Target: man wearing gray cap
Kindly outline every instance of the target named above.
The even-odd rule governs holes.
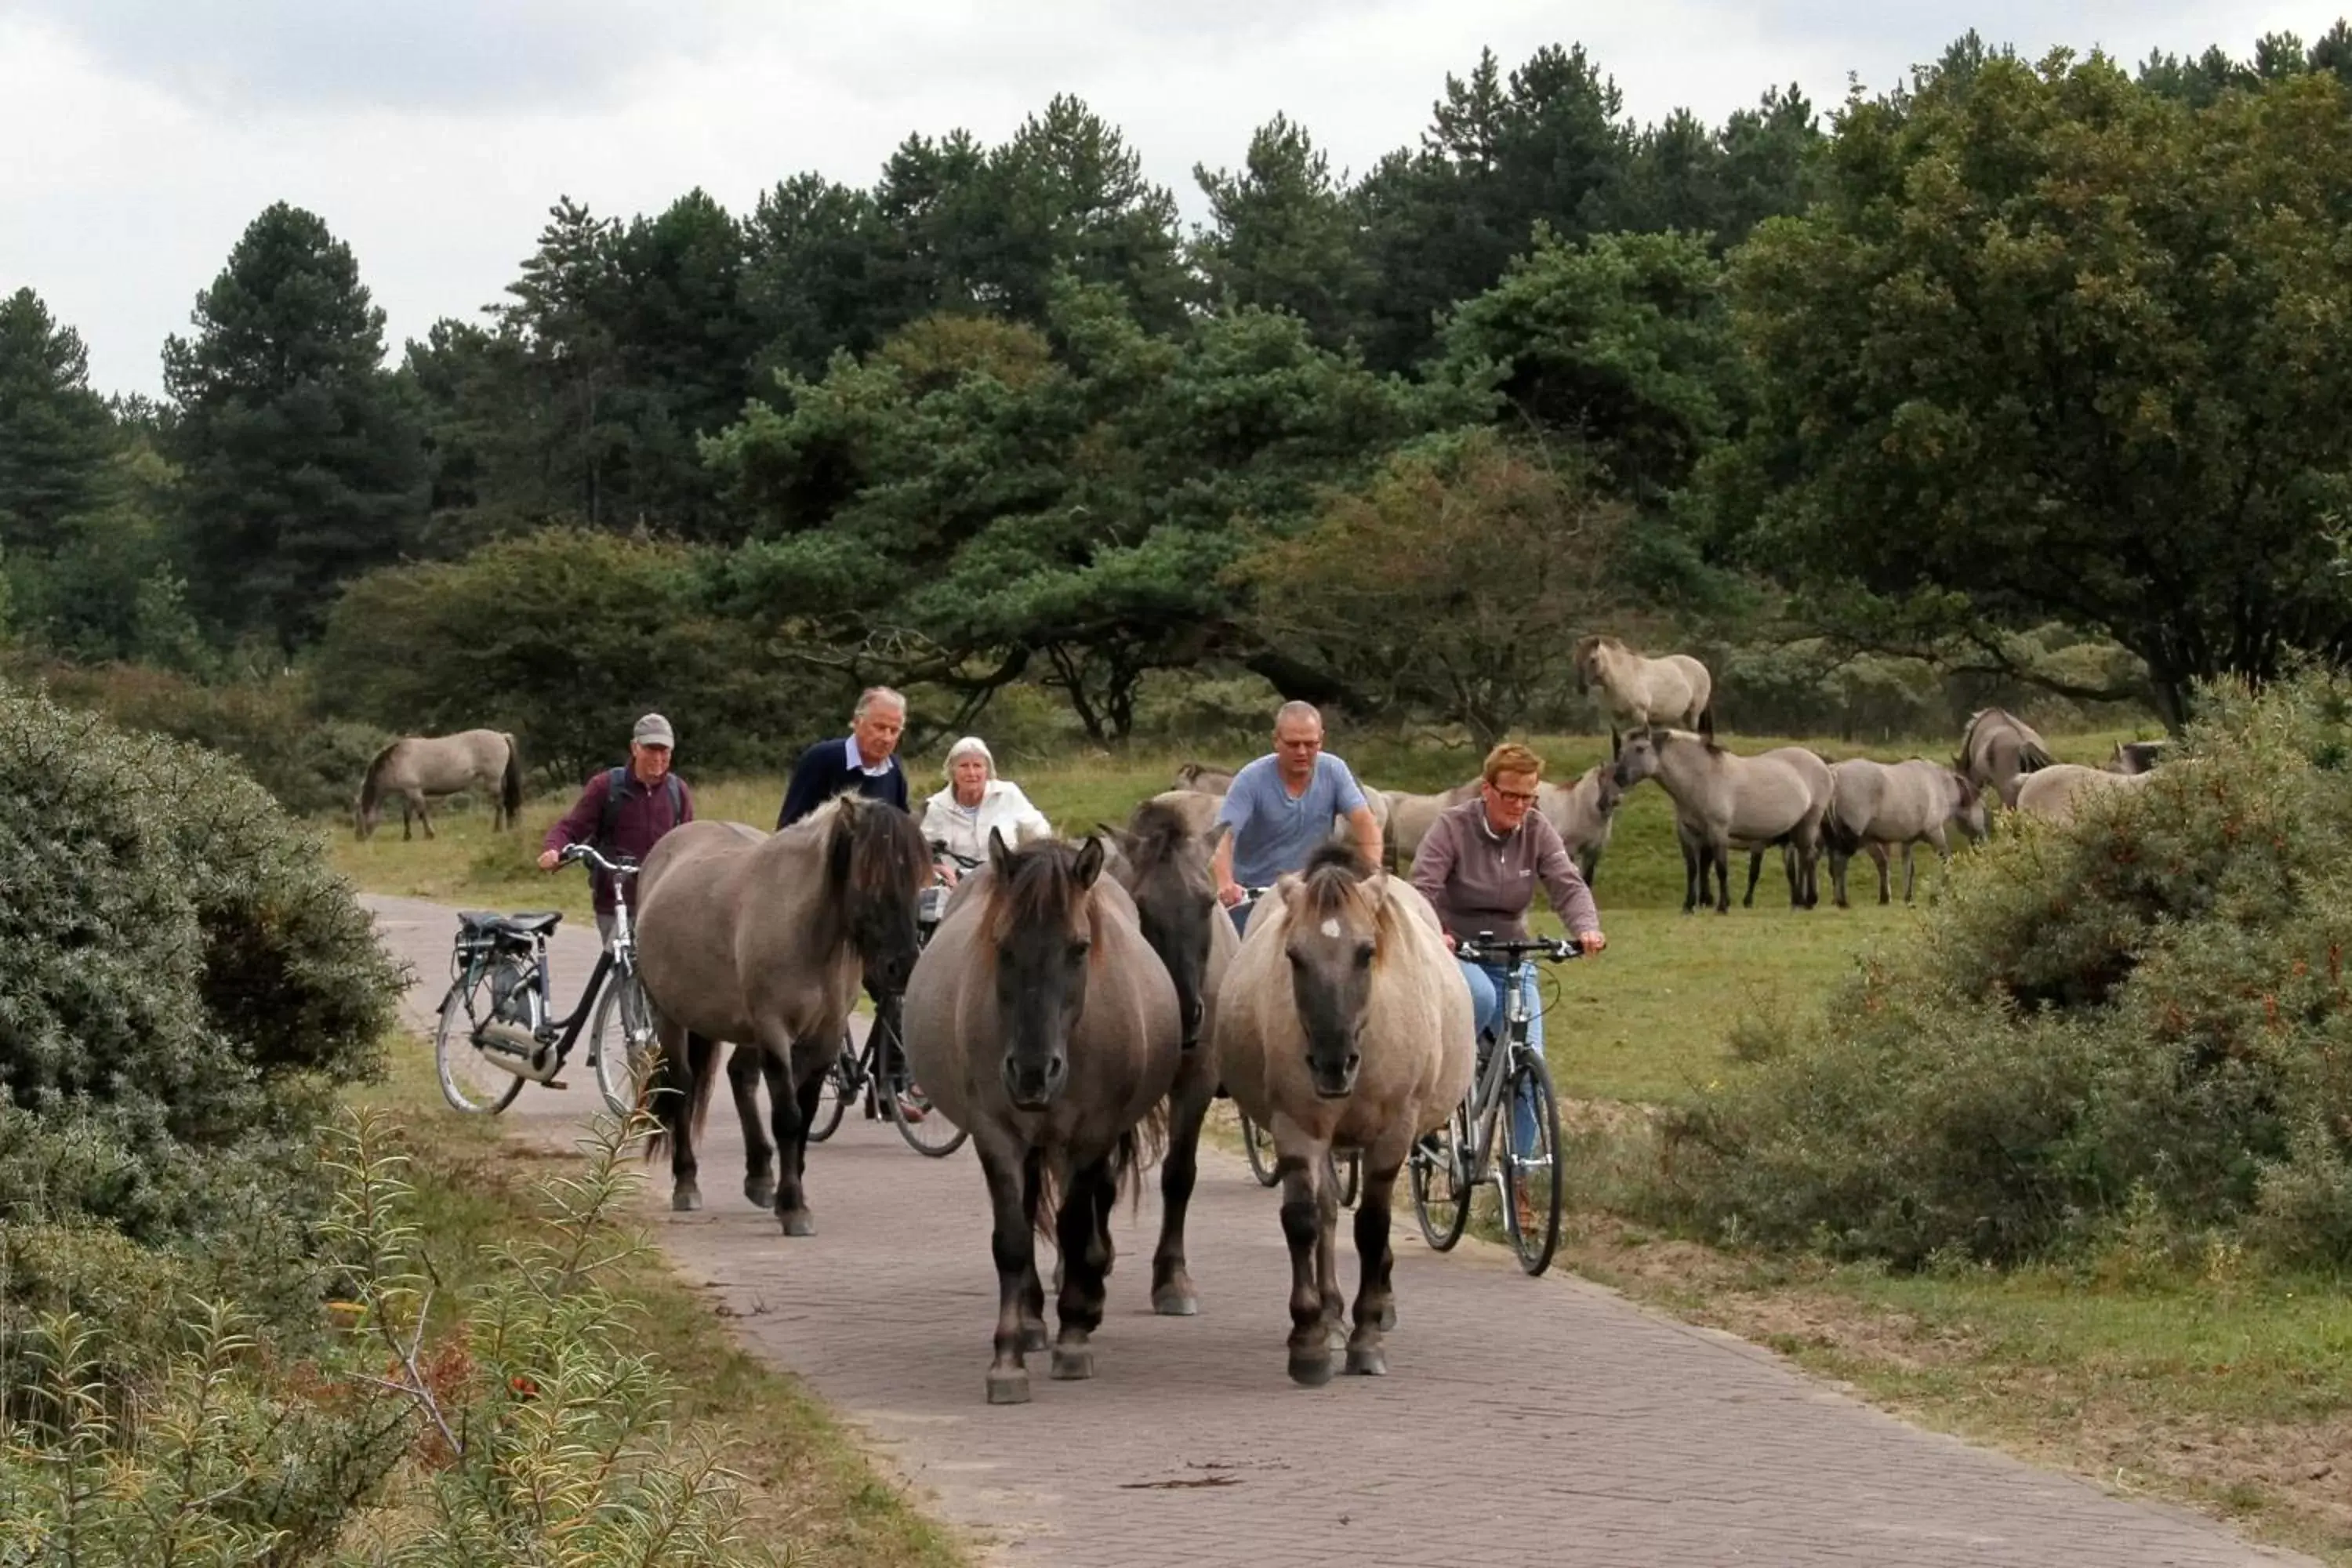
[[[547,832],[538,864],[543,869],[555,869],[562,849],[575,843],[591,844],[608,858],[627,857],[640,863],[656,842],[672,828],[695,817],[691,791],[670,768],[676,737],[667,720],[658,713],[646,713],[636,721],[632,733],[629,764],[604,771],[591,779],[572,808]],[[600,936],[609,943],[614,925],[613,889],[608,879],[591,868],[592,892]]]

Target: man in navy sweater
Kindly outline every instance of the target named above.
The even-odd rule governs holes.
[[[905,773],[894,754],[905,725],[906,701],[899,693],[883,686],[863,691],[853,713],[853,731],[847,738],[819,741],[802,754],[793,771],[777,822],[779,830],[803,817],[837,795],[854,793],[892,804],[904,812],[909,809],[909,795]]]

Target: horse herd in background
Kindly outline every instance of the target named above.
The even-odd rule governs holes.
[[[1750,855],[1743,905],[1752,906],[1765,849],[1782,848],[1792,906],[1810,909],[1818,902],[1818,866],[1828,860],[1836,905],[1848,907],[1847,874],[1853,857],[1866,853],[1876,867],[1880,903],[1891,902],[1893,855],[1901,852],[1906,902],[1916,895],[1916,849],[1926,843],[1948,864],[1954,832],[1979,841],[1990,833],[1989,793],[2007,808],[2063,822],[2098,793],[2136,785],[2164,755],[2164,741],[2121,742],[2105,769],[2057,763],[2032,727],[1999,707],[1972,714],[1950,764],[1922,758],[1892,764],[1860,758],[1832,763],[1805,746],[1780,747],[1752,755],[1732,752],[1715,740],[1711,673],[1690,655],[1645,658],[1612,637],[1591,636],[1575,645],[1573,662],[1580,691],[1598,688],[1611,714],[1612,758],[1566,784],[1544,783],[1538,804],[1590,882],[1609,841],[1615,812],[1626,791],[1654,779],[1672,800],[1685,872],[1685,910],[1711,902],[1720,912],[1729,910],[1730,856],[1741,848]],[[1478,780],[1433,795],[1366,789],[1383,830],[1384,860],[1391,869],[1408,864],[1439,813],[1476,795]],[[1233,774],[1194,763],[1179,769],[1174,789],[1211,796],[1223,794]],[[1213,805],[1185,806],[1202,825],[1214,816]]]

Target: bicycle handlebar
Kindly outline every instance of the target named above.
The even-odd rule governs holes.
[[[593,846],[585,843],[575,843],[566,847],[559,853],[559,863],[567,864],[575,861],[584,861],[608,875],[617,878],[632,878],[641,869],[636,862],[625,857],[615,859],[606,858]]]
[[[1572,939],[1526,938],[1500,938],[1484,931],[1473,939],[1456,939],[1455,957],[1473,963],[1492,960],[1514,960],[1531,956],[1557,963],[1582,955],[1581,945]]]

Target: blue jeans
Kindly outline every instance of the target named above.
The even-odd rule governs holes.
[[[1476,1032],[1482,1041],[1491,1036],[1498,1038],[1505,1026],[1504,999],[1515,980],[1509,970],[1501,964],[1476,964],[1456,960],[1471,992]],[[1544,1054],[1542,1004],[1536,984],[1536,965],[1529,960],[1519,963],[1516,980],[1523,994],[1528,1016],[1527,1045],[1540,1058]],[[1522,1157],[1537,1150],[1538,1137],[1533,1097],[1522,1093],[1512,1110],[1512,1149]]]

